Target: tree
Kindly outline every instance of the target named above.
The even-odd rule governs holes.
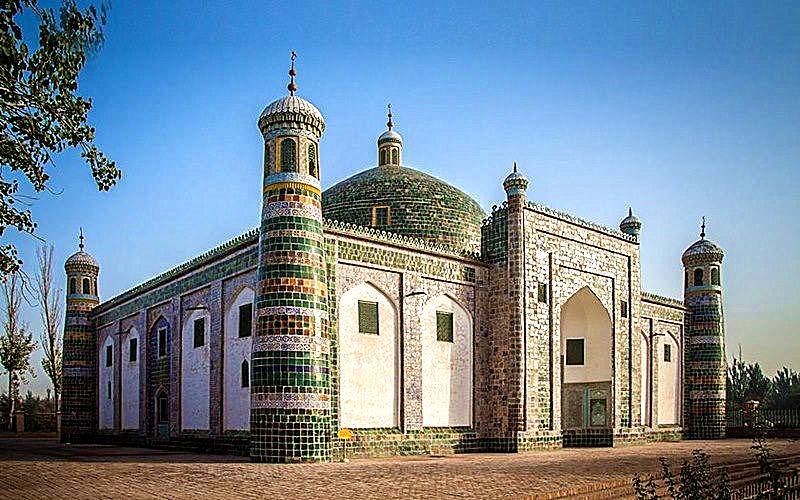
[[[20,320],[21,292],[20,277],[15,273],[5,277],[1,286],[5,300],[5,316],[3,320],[3,336],[0,336],[0,363],[8,374],[9,422],[13,416],[15,403],[18,398],[19,383],[25,380],[26,373],[35,376],[30,363],[30,355],[36,346],[27,324]]]
[[[53,406],[57,412],[61,387],[62,361],[62,349],[61,326],[60,322],[61,312],[60,290],[55,289],[53,283],[53,275],[54,249],[52,245],[39,248],[36,253],[37,259],[37,272],[35,282],[35,293],[40,309],[42,328],[40,335],[40,343],[44,353],[41,363],[45,373],[51,381],[53,388]]]
[[[47,169],[55,166],[54,156],[67,150],[76,149],[90,168],[98,189],[104,191],[110,189],[122,175],[115,164],[95,146],[95,129],[87,122],[92,101],[77,94],[79,75],[87,60],[87,56],[99,49],[104,40],[103,28],[106,22],[106,9],[104,5],[99,12],[93,5],[81,11],[73,0],[64,0],[57,15],[53,10],[40,8],[36,0],[4,0],[0,5],[0,238],[8,226],[32,234],[37,226],[30,211],[24,207],[28,197],[19,193],[20,181],[27,181],[36,192],[47,190],[49,177]],[[32,13],[39,21],[37,49],[31,50],[17,21],[24,13]],[[0,275],[8,275],[19,270],[21,263],[14,245],[1,245],[0,250]]]
[[[740,359],[734,358],[732,363],[729,365],[727,375],[727,403],[733,408],[742,408],[747,401],[756,400],[762,403],[766,403],[772,399],[772,382],[763,373],[762,369],[758,363],[747,363]]]
[[[772,404],[774,408],[781,409],[787,409],[800,408],[800,374],[784,366],[775,376],[772,383],[774,390]]]

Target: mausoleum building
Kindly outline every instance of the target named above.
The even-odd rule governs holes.
[[[569,446],[614,446],[663,440],[724,437],[725,362],[722,305],[722,248],[702,236],[683,253],[684,298],[675,300],[642,291],[639,236],[643,224],[630,210],[617,229],[604,227],[535,203],[535,189],[515,165],[502,183],[507,197],[487,214],[473,198],[447,182],[403,164],[403,137],[395,130],[390,109],[388,127],[377,140],[377,164],[322,191],[323,161],[319,144],[326,122],[317,107],[297,95],[293,62],[288,94],[268,105],[257,122],[264,139],[263,202],[259,227],[110,299],[101,302],[97,279],[103,267],[83,247],[65,263],[67,290],[64,350],[62,441],[176,446],[249,455],[256,462],[328,461],[341,458],[345,443],[338,431],[349,428],[348,454],[358,456],[523,450]]]

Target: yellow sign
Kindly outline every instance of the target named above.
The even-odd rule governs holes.
[[[338,431],[338,438],[347,440],[352,439],[353,435],[352,431],[347,428],[343,428]]]

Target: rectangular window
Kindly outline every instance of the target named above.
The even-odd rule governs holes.
[[[108,367],[112,366],[112,355],[113,353],[111,344],[110,346],[106,346],[105,361],[105,366]]]
[[[378,335],[378,302],[358,301],[358,313],[359,333]]]
[[[453,342],[454,332],[453,317],[453,313],[448,312],[436,311],[437,329],[437,340],[444,342]]]
[[[112,398],[112,386],[111,381],[108,381],[107,384],[107,398],[110,399]]]
[[[566,339],[566,365],[571,366],[584,365],[584,339]]]
[[[624,319],[628,317],[628,305],[627,301],[621,301],[621,315]]]
[[[372,226],[386,226],[390,225],[390,208],[387,206],[378,206],[373,208]]]
[[[134,338],[129,340],[129,361],[132,362],[136,362],[138,353],[137,349],[138,339]]]
[[[160,328],[158,331],[158,356],[165,356],[167,353],[167,332],[166,328]]]
[[[245,337],[250,337],[252,334],[252,325],[253,303],[248,303],[240,306],[239,308],[238,331],[238,335],[240,338]]]
[[[194,348],[202,347],[204,344],[205,322],[205,318],[199,318],[194,321],[193,329],[194,331]]]
[[[664,348],[664,361],[667,362],[671,362],[671,345],[665,343]]]
[[[542,303],[546,303],[548,302],[548,298],[547,285],[546,283],[539,283],[538,286],[538,302]]]

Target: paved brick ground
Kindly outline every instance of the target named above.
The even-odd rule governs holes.
[[[690,441],[611,449],[574,449],[516,454],[474,454],[435,458],[426,457],[359,460],[348,463],[293,465],[252,464],[236,457],[205,455],[145,449],[84,445],[63,446],[50,438],[0,438],[0,499],[82,498],[254,498],[267,496],[274,498],[423,498],[430,497],[489,498],[541,495],[571,487],[630,477],[635,473],[656,470],[658,456],[666,456],[676,461],[699,448],[712,455],[714,462],[736,461],[749,457],[750,440]],[[779,455],[800,454],[800,441],[772,441],[772,446]]]

